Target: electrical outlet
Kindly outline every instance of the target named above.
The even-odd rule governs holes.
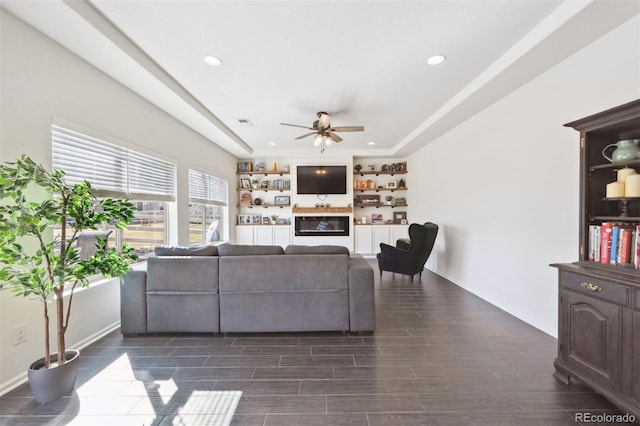
[[[14,346],[23,343],[27,341],[27,326],[28,325],[25,324],[14,327],[14,343],[13,341]]]

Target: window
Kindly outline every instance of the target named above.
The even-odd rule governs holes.
[[[226,222],[228,198],[228,183],[226,180],[192,170],[189,170],[189,200],[190,204],[189,227],[189,238],[190,244],[199,244],[219,241],[223,240],[226,233]]]
[[[75,129],[79,126],[59,120],[55,120],[51,127],[53,168],[65,170],[67,183],[74,184],[88,179],[99,198],[104,197],[129,198],[137,207],[134,222],[124,231],[118,230],[113,226],[106,226],[107,230],[113,230],[109,238],[109,243],[120,247],[124,242],[135,248],[137,256],[144,258],[158,245],[166,244],[168,237],[167,203],[175,201],[175,164],[170,161],[127,148],[107,141],[111,137],[100,135],[88,135],[95,132],[84,129]]]

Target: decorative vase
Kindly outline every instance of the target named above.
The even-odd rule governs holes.
[[[613,163],[617,163],[634,160],[640,152],[640,139],[630,139],[626,140],[622,140],[612,144],[607,145],[602,151],[602,154],[604,158]],[[608,148],[612,147],[616,145],[616,149],[612,152],[611,157],[607,156],[605,152]]]
[[[43,403],[56,400],[73,392],[80,363],[79,358],[80,353],[76,350],[68,350],[65,352],[67,360],[65,364],[47,369],[44,367],[45,363],[44,358],[41,358],[30,365],[28,372],[28,378],[31,389],[35,399],[38,403]],[[57,353],[49,355],[51,364],[57,363]]]

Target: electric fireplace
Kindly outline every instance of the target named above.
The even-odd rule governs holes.
[[[349,236],[349,216],[295,216],[295,236]]]

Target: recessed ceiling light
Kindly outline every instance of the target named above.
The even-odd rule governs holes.
[[[368,141],[368,145],[375,145],[375,142],[374,141],[370,141],[369,143]]]
[[[442,54],[438,54],[431,57],[427,60],[427,63],[430,65],[436,65],[440,64],[445,61],[446,57],[446,56]]]
[[[211,66],[218,66],[222,65],[222,60],[215,56],[214,56],[208,55],[210,56],[205,56],[203,59],[205,63]]]
[[[272,146],[278,145],[274,142],[269,142],[268,144]]]

